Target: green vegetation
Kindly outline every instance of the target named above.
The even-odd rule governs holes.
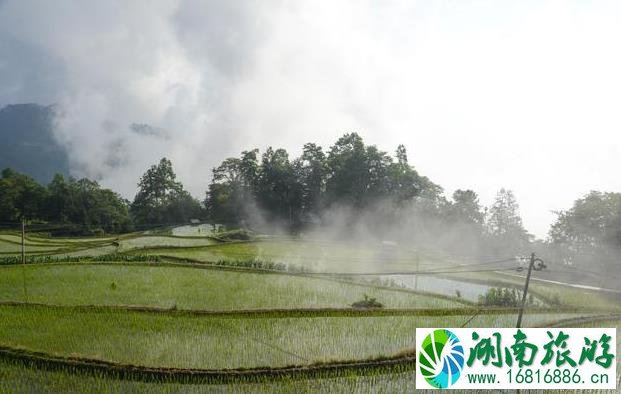
[[[273,368],[404,356],[413,349],[415,327],[512,327],[516,322],[516,310],[485,310],[490,307],[516,307],[523,278],[491,272],[447,273],[448,278],[496,286],[481,296],[479,306],[454,297],[409,291],[391,277],[352,275],[357,272],[453,270],[462,262],[443,257],[433,249],[425,251],[394,242],[371,242],[337,241],[299,236],[267,236],[245,229],[185,225],[180,231],[171,226],[110,237],[58,238],[44,230],[26,235],[27,265],[20,264],[21,236],[16,233],[0,233],[0,343],[2,347],[40,352],[46,357],[79,357],[141,366],[208,369]],[[281,392],[322,390],[343,391],[411,391],[414,378],[400,366],[364,368],[356,373],[345,370],[299,378],[263,378],[250,382],[234,379],[224,386],[218,381],[200,384],[124,381],[113,376],[75,370],[45,371],[42,365],[20,359],[11,361],[0,356],[0,392],[18,387],[28,391],[156,391],[165,392],[246,391]],[[522,323],[526,326],[547,326],[557,324],[591,324],[587,318],[621,308],[618,302],[596,292],[534,282],[530,286],[538,302],[531,301]],[[470,217],[477,226],[485,225],[476,214],[476,196],[464,191],[454,196],[463,206],[452,205],[453,215]],[[559,307],[558,313],[536,308],[542,304]],[[350,273],[338,275],[316,275],[328,272]],[[273,152],[272,166],[280,153]]]
[[[97,255],[124,252],[135,249],[140,249],[156,247],[171,247],[175,248],[186,247],[193,247],[213,245],[222,242],[211,238],[203,237],[191,237],[146,235],[141,233],[135,233],[117,237],[63,238],[50,237],[42,234],[28,235],[25,240],[26,255],[55,255],[70,256]],[[21,251],[21,236],[14,233],[0,233],[0,255],[18,255]]]
[[[202,216],[202,209],[199,202],[190,195],[177,180],[170,161],[164,157],[158,164],[150,167],[141,178],[139,184],[139,190],[131,206],[131,211],[136,225],[159,225],[179,223],[186,223],[192,219],[196,219]]]
[[[0,305],[0,345],[43,352],[50,355],[83,357],[156,367],[207,368],[269,368],[391,356],[413,348],[415,327],[436,326],[508,327],[515,325],[516,313],[459,312],[463,305],[458,299],[413,293],[399,288],[374,287],[370,282],[351,283],[329,278],[290,274],[295,264],[320,270],[409,269],[421,255],[398,248],[378,267],[375,245],[265,238],[261,241],[213,241],[206,237],[187,237],[135,234],[116,238],[57,239],[39,235],[27,238],[31,246],[56,247],[60,254],[28,255],[30,264],[0,266],[0,302],[32,302],[52,305]],[[259,383],[227,384],[142,383],[68,371],[48,371],[0,360],[0,391],[9,386],[68,391],[218,391],[225,390],[280,392],[315,390],[329,387],[338,390],[406,390],[411,387],[411,374],[369,369],[362,373],[369,376],[342,375],[325,379],[305,379],[298,381],[265,379]],[[590,315],[583,313],[526,313],[524,321],[525,326],[543,326]],[[377,302],[385,308],[433,308],[439,315],[418,314],[379,314]],[[346,308],[364,305],[356,311],[330,315],[307,312],[301,308]],[[418,264],[422,267],[452,265],[422,257]],[[176,259],[167,261],[165,255],[204,261],[198,264]],[[184,310],[224,311],[219,314],[190,314]],[[117,306],[155,307],[161,310],[134,310]],[[16,243],[16,234],[4,234],[3,242]],[[113,254],[95,255],[113,247]],[[244,311],[254,309],[266,312],[248,314]],[[19,257],[6,257],[15,263]],[[284,272],[260,272],[264,269]],[[284,309],[295,313],[276,312]]]
[[[68,234],[76,233],[97,235],[106,232],[125,232],[131,230],[131,220],[126,202],[116,193],[108,189],[101,188],[97,182],[87,179],[76,180],[72,179],[66,180],[63,175],[57,174],[46,188],[27,176],[8,169],[4,169],[0,180],[0,221],[7,222],[16,222],[24,220],[31,220],[52,222],[62,224],[53,228],[53,231]]]
[[[242,152],[240,158],[229,158],[213,171],[213,181],[209,188],[205,204],[213,221],[240,223],[248,218],[247,207],[256,204],[266,215],[269,221],[285,223],[292,228],[298,227],[311,216],[321,214],[321,208],[340,203],[347,203],[360,210],[384,198],[398,203],[410,200],[425,193],[435,196],[439,194],[440,188],[425,177],[419,175],[408,163],[405,147],[401,144],[396,151],[397,160],[373,146],[366,146],[358,133],[348,133],[339,138],[326,155],[321,147],[311,143],[305,145],[300,158],[290,159],[287,150],[269,147],[259,159],[257,149]]]
[[[167,236],[169,237],[161,236],[142,236],[138,237],[124,239],[119,241],[121,250],[124,251],[138,248],[161,247],[187,247],[206,246],[219,243],[218,242],[208,238],[187,238]]]
[[[0,359],[0,392],[48,392],[81,393],[89,392],[102,393],[211,393],[234,392],[257,393],[293,393],[330,392],[346,393],[357,392],[414,392],[414,373],[387,374],[376,374],[369,376],[345,376],[337,378],[302,380],[293,380],[287,379],[274,381],[270,379],[253,383],[213,384],[193,384],[153,382],[149,383],[133,381],[111,379],[99,376],[92,376],[69,373],[61,371],[48,371],[30,368],[6,362]]]
[[[156,262],[160,261],[159,256],[155,256],[143,254],[114,254],[90,254],[82,256],[56,256],[52,255],[26,256],[25,261],[25,265],[36,264],[49,264],[68,263],[91,262],[95,261],[100,262]],[[9,266],[16,266],[21,267],[22,265],[21,257],[17,256],[8,256],[6,257],[0,257],[0,265]],[[30,269],[28,265],[26,269]]]
[[[171,161],[165,158],[148,168],[139,180],[137,194],[129,200],[89,179],[75,179],[45,170],[35,179],[8,168],[0,173],[0,224],[7,227],[0,235],[0,349],[40,352],[40,361],[58,357],[86,358],[138,366],[211,369],[276,368],[294,365],[308,367],[332,363],[333,374],[294,382],[291,375],[259,382],[203,385],[127,381],[109,376],[81,374],[76,370],[46,371],[44,363],[17,357],[12,364],[0,350],[0,392],[153,392],[232,391],[267,392],[413,392],[414,377],[396,365],[381,369],[366,365],[360,377],[333,363],[351,361],[361,362],[411,354],[416,327],[514,327],[524,278],[508,271],[516,268],[514,256],[534,251],[569,281],[587,274],[594,286],[578,288],[545,282],[544,271],[531,281],[524,326],[575,325],[619,325],[619,296],[598,292],[593,287],[615,282],[621,241],[621,194],[592,191],[559,215],[550,230],[550,241],[537,241],[525,231],[514,192],[502,188],[489,208],[482,207],[474,190],[457,190],[450,196],[411,165],[404,145],[398,145],[393,155],[365,143],[357,133],[347,133],[326,149],[312,143],[304,144],[299,157],[293,157],[283,148],[249,149],[215,167],[203,201],[198,201],[178,181]],[[19,131],[2,146],[0,160],[28,172],[33,168],[19,157],[36,147],[36,157],[49,164],[60,162],[66,174],[68,159],[51,138],[53,107],[13,106],[0,110],[0,126]],[[444,295],[410,291],[405,276],[418,286],[425,280]],[[20,224],[26,223],[25,261],[22,265]],[[133,132],[150,132],[145,125],[132,125]],[[451,280],[459,281],[460,288],[447,290]],[[478,304],[468,302],[481,292]],[[209,174],[195,174],[207,182]]]
[[[310,241],[289,239],[276,239],[253,242],[229,242],[201,248],[157,248],[141,250],[140,253],[168,256],[206,262],[214,262],[220,260],[249,260],[253,259],[302,267],[313,271],[378,272],[385,270],[401,269],[409,271],[413,270],[418,260],[422,258],[418,253],[396,248],[388,254],[378,244],[345,242]]]
[[[247,241],[256,238],[255,234],[249,231],[241,229],[235,229],[237,230],[222,231],[218,231],[211,235],[211,237],[218,240],[222,242],[229,241]]]
[[[613,266],[618,263],[619,249],[621,245],[621,193],[605,193],[592,191],[585,196],[575,201],[572,208],[558,213],[557,221],[552,225],[549,233],[551,238],[551,248],[556,258],[577,263],[582,266],[593,268],[605,269],[606,265]]]
[[[242,152],[241,158],[227,158],[216,168],[203,206],[186,191],[177,179],[170,161],[164,157],[159,163],[148,168],[139,181],[139,190],[131,203],[89,179],[73,180],[58,174],[48,186],[42,186],[29,177],[7,169],[4,173],[0,190],[0,220],[15,222],[25,219],[34,224],[49,225],[53,233],[84,234],[120,233],[135,228],[162,226],[209,217],[214,222],[246,226],[255,226],[256,212],[248,207],[257,206],[264,216],[261,220],[296,231],[318,221],[333,207],[350,206],[353,217],[382,201],[395,205],[383,214],[384,220],[375,223],[377,232],[393,227],[395,219],[408,216],[404,211],[411,204],[434,220],[449,218],[449,226],[458,223],[475,228],[480,234],[482,230],[476,195],[470,191],[460,191],[454,195],[454,203],[446,200],[441,194],[441,188],[417,172],[409,163],[405,147],[401,144],[397,149],[394,158],[372,145],[366,145],[358,134],[350,133],[340,137],[326,153],[317,144],[306,144],[300,157],[291,160],[286,150],[269,148],[259,158],[258,149]],[[248,240],[250,235],[246,231],[219,235],[224,240]]]
[[[204,224],[183,225],[172,228],[169,235],[177,236],[182,237],[202,237],[212,235],[216,231],[221,230],[224,226],[214,224],[210,224],[202,223]]]
[[[177,179],[171,161],[165,158],[148,168],[139,181],[139,189],[132,202],[86,178],[77,180],[57,174],[48,185],[41,185],[28,176],[6,168],[0,179],[0,221],[16,226],[25,219],[29,226],[57,235],[102,235],[160,226],[161,235],[169,235],[170,225],[203,219],[245,228],[297,233],[316,230],[318,226],[335,227],[335,231],[347,235],[363,227],[362,233],[420,246],[436,248],[471,258],[492,255],[508,256],[534,249],[559,261],[575,261],[585,268],[596,267],[599,273],[615,265],[621,240],[620,217],[621,198],[619,193],[592,192],[577,201],[571,209],[561,212],[550,231],[550,242],[534,242],[523,226],[515,196],[510,190],[501,189],[490,207],[483,209],[473,190],[456,190],[451,197],[444,196],[441,187],[416,171],[410,163],[404,146],[399,144],[393,156],[367,143],[357,133],[347,133],[326,149],[312,143],[304,145],[301,156],[293,159],[286,150],[269,147],[261,154],[255,149],[243,151],[239,157],[227,158],[213,170],[213,178],[202,204],[188,193]],[[221,241],[254,239],[253,234],[241,229],[225,234],[210,234]],[[0,253],[15,253],[15,247],[2,243]],[[51,253],[51,248],[37,250]]]
[[[372,309],[383,308],[384,306],[382,303],[378,302],[376,298],[374,297],[369,298],[368,294],[364,294],[364,299],[359,301],[354,302],[352,305],[353,308],[364,309]]]
[[[31,244],[27,244],[26,248],[29,254],[34,253],[53,253],[63,248],[63,245],[55,245]],[[7,254],[16,254],[21,252],[21,245],[16,243],[8,242],[0,240],[0,255]]]
[[[217,369],[224,368],[242,368],[304,364],[316,361],[358,359],[390,354],[413,345],[411,329],[413,318],[354,318],[296,319],[235,319],[183,316],[107,311],[89,312],[32,307],[28,308],[0,307],[4,318],[0,325],[0,343],[11,346],[17,346],[58,354],[78,354],[89,357],[150,366]],[[378,330],[384,333],[381,337],[377,335]]]
[[[586,307],[598,310],[621,310],[621,303],[618,296],[614,294],[608,294],[592,290],[571,288],[563,285],[551,283],[541,282],[534,280],[530,282],[529,293],[536,295],[537,299],[545,300],[548,304],[582,308]],[[477,274],[477,280],[503,287],[510,285],[518,289],[523,288],[524,282],[524,277],[503,275],[492,273],[485,273],[483,274]],[[474,274],[462,279],[468,280],[468,277],[474,277]]]
[[[290,308],[319,308],[332,307],[347,308],[351,303],[360,299],[366,294],[379,299],[389,308],[439,308],[458,307],[463,304],[446,299],[395,290],[374,289],[367,286],[342,283],[322,279],[278,274],[266,274],[177,267],[97,265],[22,266],[0,268],[0,301],[24,301],[23,281],[27,283],[28,301],[46,303],[70,305],[133,305],[156,306],[168,308],[174,306],[180,309],[205,309],[216,310]],[[116,288],[111,292],[110,283],[115,283]]]
[[[87,311],[69,308],[61,308],[0,306],[0,312],[4,318],[0,322],[0,344],[65,355],[72,354],[95,358],[143,365],[194,368],[242,368],[304,364],[320,361],[362,359],[390,355],[414,346],[413,327],[452,327],[461,325],[469,316],[420,317],[416,316],[386,317],[280,318],[234,319],[219,317],[152,314],[147,313],[109,310]],[[501,315],[478,315],[471,321],[470,325],[495,327],[512,326],[515,322],[515,314]],[[548,315],[529,315],[526,324],[532,325],[549,320]],[[558,315],[559,320],[577,315]]]
[[[516,289],[502,288],[491,288],[484,294],[479,296],[479,304],[485,306],[514,307],[521,307],[521,294]],[[534,298],[531,294],[527,300],[527,304],[534,305]]]

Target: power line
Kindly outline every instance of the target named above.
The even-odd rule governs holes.
[[[226,327],[219,321],[215,321],[217,325],[224,329],[228,328],[232,328],[240,335],[244,338],[248,340],[253,342],[258,343],[271,349],[288,355],[293,356],[304,361],[309,362],[310,360],[293,352],[289,351],[278,346],[272,343],[261,340],[257,337],[253,335],[248,336],[248,332],[242,333],[239,327],[233,325]]]
[[[428,275],[441,274],[464,273],[489,272],[493,272],[507,270],[515,270],[515,268],[487,268],[489,269],[469,270],[456,270],[434,271],[399,271],[377,272],[318,272],[314,273],[310,272],[306,272],[306,274],[311,275],[334,276],[381,276],[404,275]]]
[[[593,271],[578,269],[580,268],[571,267],[570,269],[568,266],[569,270],[570,271],[558,270],[546,270],[549,272],[572,274],[571,270],[572,270],[576,273],[580,273],[593,275],[597,277],[611,279],[609,278],[617,279],[621,280],[621,276],[614,275],[609,273],[602,273]]]
[[[465,326],[470,323],[474,318],[480,314],[481,310],[482,309],[477,309],[474,314],[467,319],[461,326],[461,328],[467,327]]]
[[[478,266],[485,265],[498,264],[506,262],[515,262],[515,257],[511,258],[509,258],[500,260],[496,260],[484,262],[465,264],[459,264],[451,266],[440,268],[443,269],[450,269],[468,267]]]
[[[437,274],[450,273],[485,272],[503,270],[512,270],[515,268],[498,268],[474,270],[463,270],[463,268],[484,265],[497,264],[507,262],[514,261],[514,258],[505,258],[507,259],[489,261],[477,263],[456,265],[429,270],[406,271],[400,272],[377,272],[373,273],[367,272],[358,273],[334,272],[328,272],[316,273],[320,275],[356,275],[361,276],[368,275],[366,276],[379,275],[422,275]]]

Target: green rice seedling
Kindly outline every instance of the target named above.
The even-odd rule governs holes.
[[[365,293],[374,298],[381,299],[386,308],[440,308],[459,307],[463,304],[448,299],[398,290],[393,290],[333,281],[328,279],[280,274],[269,274],[253,272],[238,272],[215,269],[200,269],[189,266],[167,266],[117,265],[110,256],[111,264],[100,265],[89,258],[75,258],[76,264],[49,264],[21,266],[20,264],[1,268],[0,281],[0,301],[24,301],[24,282],[27,286],[28,301],[46,303],[72,305],[140,305],[166,307],[175,302],[180,309],[203,309],[222,310],[245,309],[296,308],[348,308],[352,301],[361,299]],[[158,260],[157,256],[133,255],[122,255],[127,263]],[[109,291],[111,282],[117,284],[114,292]],[[50,258],[49,263],[58,263]]]
[[[52,308],[40,306],[14,306],[2,305],[0,309],[0,344],[62,355],[76,355],[125,363],[164,367],[217,369],[226,368],[278,367],[338,360],[361,360],[389,356],[414,347],[414,327],[453,327],[462,325],[469,316],[416,316],[297,318],[236,318],[136,312],[117,310],[85,310],[70,308]],[[505,315],[477,315],[470,322],[471,326],[506,327],[515,325],[515,314]],[[550,315],[528,315],[524,321],[525,325],[538,325],[550,319]],[[579,314],[559,314],[554,317],[559,320],[579,316]]]

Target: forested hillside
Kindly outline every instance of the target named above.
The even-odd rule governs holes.
[[[0,109],[0,160],[0,169],[8,167],[31,176],[37,180],[44,183],[51,181],[55,173],[69,174],[68,157],[66,151],[55,139],[53,135],[53,117],[54,107],[34,104],[15,104]]]

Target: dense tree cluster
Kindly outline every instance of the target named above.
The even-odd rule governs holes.
[[[372,145],[367,145],[357,133],[344,134],[326,153],[318,144],[305,144],[299,157],[291,158],[286,150],[269,147],[260,155],[258,149],[243,151],[239,158],[228,158],[216,167],[203,204],[191,196],[177,179],[171,162],[165,158],[148,169],[140,179],[136,196],[131,203],[109,189],[105,189],[89,179],[73,180],[57,174],[47,188],[25,175],[5,169],[0,185],[0,220],[7,222],[29,220],[71,224],[82,227],[85,232],[120,232],[135,228],[184,223],[195,218],[206,218],[214,222],[252,227],[258,223],[275,223],[294,232],[309,225],[333,224],[336,211],[346,212],[346,224],[367,220],[366,226],[387,234],[398,225],[409,228],[407,236],[422,241],[444,239],[447,244],[455,243],[455,237],[477,244],[489,236],[510,239],[514,234],[526,237],[512,192],[502,190],[489,215],[485,215],[474,192],[470,190],[457,190],[450,201],[443,197],[442,188],[418,173],[409,163],[404,145],[398,146],[394,157]],[[447,227],[456,230],[447,233]]]
[[[245,151],[237,158],[228,158],[213,170],[213,175],[204,204],[211,221],[252,227],[267,222],[295,231],[319,225],[333,230],[338,227],[346,233],[352,234],[357,226],[389,239],[425,244],[434,244],[461,254],[476,255],[483,249],[488,253],[520,253],[530,241],[530,236],[523,227],[515,197],[510,190],[501,189],[494,204],[486,211],[481,206],[476,193],[471,190],[456,190],[450,200],[444,197],[442,188],[417,172],[409,163],[404,145],[398,146],[394,157],[371,145],[366,145],[357,133],[343,135],[326,153],[320,146],[311,143],[304,145],[300,156],[292,159],[285,150],[269,148],[260,156],[258,150]]]
[[[23,174],[18,173],[8,168],[2,171],[0,182],[0,221],[8,222],[40,217],[44,215],[43,208],[46,197],[46,190],[33,179]]]
[[[621,251],[621,193],[605,193],[592,191],[585,196],[575,201],[571,209],[557,213],[557,219],[549,231],[550,242],[556,252],[568,262],[597,260],[603,262],[616,262]]]
[[[524,229],[515,196],[510,190],[500,189],[491,207],[483,208],[473,190],[456,190],[449,199],[444,196],[442,188],[417,172],[409,163],[405,146],[398,145],[394,157],[365,142],[357,133],[342,135],[327,151],[313,143],[305,144],[299,157],[292,158],[286,150],[269,147],[261,155],[258,149],[243,151],[239,157],[226,158],[214,171],[203,203],[190,195],[176,178],[172,164],[166,157],[148,169],[139,181],[137,194],[132,202],[88,179],[73,179],[57,174],[46,187],[25,175],[6,168],[0,177],[0,222],[16,223],[23,220],[43,223],[68,224],[84,233],[117,233],[139,228],[186,223],[192,219],[206,219],[212,222],[249,227],[270,223],[291,231],[303,231],[308,228],[344,226],[346,233],[358,226],[388,239],[438,245],[449,251],[470,255],[498,255],[519,254],[534,246],[532,237]],[[561,212],[550,231],[547,248],[565,259],[574,260],[593,254],[615,256],[621,251],[621,193],[592,192],[577,201],[571,209]]]
[[[202,215],[202,209],[199,202],[183,189],[183,185],[177,181],[171,162],[164,157],[157,165],[151,166],[141,178],[139,184],[139,190],[131,206],[131,212],[136,224],[143,226],[168,224],[183,223]]]
[[[95,234],[100,233],[121,233],[134,229],[172,224],[185,223],[191,219],[203,217],[203,209],[200,203],[188,193],[176,179],[171,162],[164,157],[160,163],[149,168],[140,180],[138,192],[132,204],[111,190],[103,188],[96,182],[85,178],[77,180],[57,174],[47,186],[42,186],[33,179],[10,169],[3,170],[0,180],[0,222],[8,224],[26,221],[37,223],[50,223],[65,233]]]
[[[45,222],[68,225],[69,231],[76,231],[86,233],[108,232],[113,233],[128,231],[132,228],[132,223],[128,209],[128,203],[118,194],[108,189],[101,188],[98,183],[87,179],[65,179],[63,175],[57,174],[46,188],[27,176],[8,169],[4,169],[0,181],[0,221],[5,223],[18,222],[23,220]]]
[[[420,175],[408,164],[406,150],[401,144],[397,150],[397,160],[373,146],[367,146],[357,133],[343,135],[325,154],[321,147],[311,143],[304,145],[301,156],[292,160],[284,149],[268,148],[259,159],[258,149],[242,152],[241,157],[227,159],[213,171],[213,179],[208,191],[205,203],[211,219],[218,222],[241,223],[251,218],[258,210],[267,220],[280,222],[294,228],[307,223],[316,223],[324,210],[336,205],[349,206],[354,212],[363,210],[381,201],[388,201],[397,204],[410,200],[425,193],[436,196],[442,190],[426,178]]]

